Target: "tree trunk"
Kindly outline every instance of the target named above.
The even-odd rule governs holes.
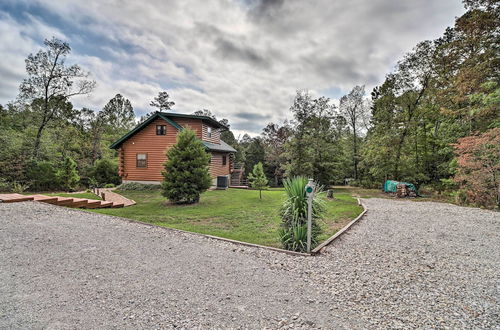
[[[399,173],[399,166],[402,148],[404,141],[408,131],[407,128],[406,126],[401,135],[399,142],[397,146],[396,159],[394,166],[394,177],[396,180],[400,180]]]
[[[40,146],[41,142],[41,138],[43,131],[45,125],[41,125],[38,129],[34,144],[33,155],[33,159],[38,159]]]
[[[96,134],[96,136],[94,136],[92,150],[92,165],[94,165],[96,160],[99,158],[98,151],[100,145],[100,141],[101,139],[100,134]]]
[[[260,199],[262,199],[262,191],[263,190],[259,189]]]
[[[416,167],[417,172],[419,169],[419,160],[418,143],[418,127],[416,127],[415,130],[415,151]]]
[[[357,139],[356,126],[354,123],[353,130],[353,152],[354,170],[354,177],[356,181],[358,178],[358,166],[357,147]]]
[[[408,106],[408,116],[407,123],[401,135],[399,143],[397,147],[396,160],[394,171],[394,173],[396,180],[399,180],[399,165],[401,154],[402,148],[406,135],[408,134],[409,128],[412,122],[414,114],[421,98],[424,94],[427,84],[427,79],[423,85],[422,89],[420,90],[419,94],[413,104]]]

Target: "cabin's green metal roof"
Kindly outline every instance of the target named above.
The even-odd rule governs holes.
[[[174,127],[179,130],[183,129],[184,128],[171,119],[166,116],[163,113],[157,112],[156,113],[152,115],[147,119],[138,125],[133,129],[110,145],[111,150],[112,149],[116,149],[120,147],[123,143],[136,133],[145,127],[150,123],[157,118],[161,118],[170,124]]]
[[[166,116],[172,117],[187,118],[200,119],[204,121],[208,122],[213,126],[219,128],[228,129],[228,127],[220,123],[212,117],[196,115],[192,114],[184,114],[169,112],[159,112],[162,114]]]
[[[162,113],[158,113],[159,117],[160,117],[169,123],[176,128],[176,129],[181,130],[184,128],[181,126],[176,122],[169,118],[163,114]]]
[[[122,144],[136,133],[148,125],[157,118],[161,118],[170,124],[174,127],[179,130],[183,130],[183,127],[169,117],[190,118],[200,119],[208,122],[217,127],[224,128],[228,128],[221,124],[212,118],[207,116],[187,115],[172,113],[161,112],[157,112],[152,115],[143,122],[138,125],[133,129],[109,146],[111,149],[115,149],[119,148]],[[226,152],[236,152],[236,150],[223,141],[221,140],[221,144],[216,144],[204,141],[202,141],[205,146],[208,150]]]
[[[230,152],[237,152],[236,150],[225,142],[221,140],[220,139],[220,144],[217,144],[205,141],[202,141],[206,148],[207,149],[211,151]]]

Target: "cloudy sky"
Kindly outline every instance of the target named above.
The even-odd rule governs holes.
[[[319,1],[202,0],[198,1],[76,0],[0,0],[0,105],[16,98],[19,83],[25,75],[24,60],[28,54],[39,50],[45,38],[57,37],[68,42],[73,50],[68,62],[77,63],[89,71],[97,82],[97,89],[89,96],[72,99],[75,106],[99,109],[118,92],[130,99],[138,116],[150,111],[149,102],[160,90],[167,90],[176,104],[175,111],[189,113],[202,108],[210,109],[219,118],[228,118],[237,135],[246,132],[256,135],[270,121],[278,122],[290,117],[289,108],[297,89],[307,89],[315,94],[337,99],[357,84],[365,84],[368,91],[383,80],[399,58],[421,40],[438,37],[464,11],[460,0],[329,0]]]

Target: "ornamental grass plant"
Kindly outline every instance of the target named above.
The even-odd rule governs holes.
[[[282,220],[281,227],[279,231],[280,240],[284,249],[301,252],[305,252],[307,247],[307,219],[308,199],[305,190],[308,180],[306,177],[299,176],[292,178],[288,178],[284,180],[284,186],[286,194],[286,198],[280,210],[280,215]],[[314,194],[312,208],[312,223],[311,246],[313,249],[318,243],[318,237],[321,233],[321,229],[317,222],[324,216],[326,210],[325,203],[322,195],[323,189],[321,186],[317,186]]]

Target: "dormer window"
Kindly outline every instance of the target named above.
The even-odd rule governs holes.
[[[166,125],[156,125],[156,135],[166,135]]]
[[[212,127],[207,127],[207,137],[210,138],[212,137]]]

